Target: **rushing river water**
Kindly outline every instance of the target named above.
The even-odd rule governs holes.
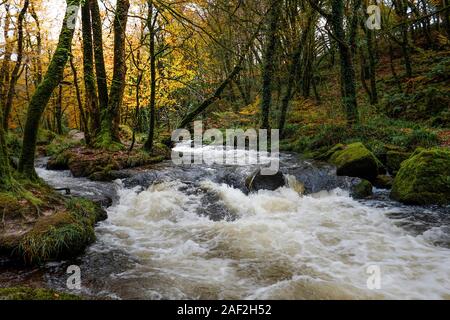
[[[403,206],[388,199],[387,192],[377,190],[373,199],[361,201],[352,200],[347,190],[351,179],[335,177],[332,169],[300,160],[294,155],[284,153],[281,157],[281,169],[289,179],[291,185],[277,190],[246,194],[243,180],[256,168],[216,165],[176,166],[167,162],[114,183],[98,183],[72,177],[69,172],[56,172],[38,168],[38,173],[54,187],[70,187],[75,194],[88,196],[92,198],[106,196],[115,199],[108,211],[109,219],[97,226],[97,242],[90,247],[85,254],[74,261],[48,264],[40,268],[26,269],[0,262],[0,280],[10,285],[22,284],[43,285],[64,290],[67,277],[65,271],[68,265],[76,264],[81,267],[83,288],[81,293],[95,298],[132,299],[363,299],[368,298],[397,299],[450,299],[450,208]],[[381,289],[371,291],[367,285],[369,267],[380,269]],[[305,182],[308,195],[298,194],[296,186],[298,180]]]

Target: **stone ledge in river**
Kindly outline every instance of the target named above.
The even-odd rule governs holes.
[[[313,194],[322,191],[330,191],[338,188],[349,191],[352,196],[356,198],[363,198],[355,188],[358,188],[363,180],[357,177],[337,176],[335,170],[334,166],[321,162],[316,162],[306,161],[294,167],[287,168],[287,174],[294,176],[299,181],[301,181],[305,188],[305,194]]]
[[[445,148],[440,148],[426,149],[418,148],[408,160],[402,162],[401,167],[394,180],[393,187],[391,193],[392,198],[406,204],[415,204],[422,205],[433,204],[446,205],[450,204],[450,150]]]
[[[95,240],[94,226],[98,222],[107,219],[107,213],[98,205],[89,200],[78,198],[67,199],[56,193],[48,187],[40,186],[33,189],[27,196],[29,200],[18,197],[12,194],[0,193],[0,210],[4,213],[3,220],[0,226],[0,254],[19,259],[29,264],[33,264],[75,257],[82,252],[90,244]]]
[[[256,192],[260,190],[268,190],[273,191],[279,188],[286,186],[287,182],[283,174],[279,171],[274,175],[261,175],[261,169],[257,169],[256,171],[247,178],[245,182],[247,189],[251,192]]]

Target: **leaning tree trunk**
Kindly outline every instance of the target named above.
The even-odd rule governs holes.
[[[79,7],[81,0],[66,0],[67,8],[59,38],[58,44],[54,54],[51,60],[46,74],[33,95],[29,104],[26,123],[24,131],[23,145],[19,167],[19,171],[29,178],[33,180],[37,179],[37,175],[34,168],[34,164],[37,136],[40,120],[54,90],[61,83],[65,66],[69,57],[73,37],[75,29],[73,18],[73,9]]]
[[[116,12],[114,22],[114,64],[113,77],[108,100],[108,106],[106,110],[102,110],[101,131],[99,135],[96,139],[96,146],[102,148],[109,148],[116,143],[120,143],[118,123],[118,119],[124,93],[126,73],[127,69],[126,64],[125,48],[126,40],[126,28],[128,17],[128,12],[130,5],[129,0],[117,0]]]
[[[267,43],[264,56],[264,63],[262,77],[262,83],[263,81],[262,90],[261,117],[261,128],[266,129],[270,128],[270,122],[269,118],[272,100],[272,82],[274,74],[275,60],[274,62],[277,39],[277,31],[280,18],[280,13],[282,1],[278,0],[274,0],[271,4],[272,6],[269,17],[269,28],[267,34]]]

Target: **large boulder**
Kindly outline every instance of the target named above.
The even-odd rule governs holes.
[[[260,190],[268,190],[273,191],[281,187],[285,187],[287,183],[283,174],[279,171],[274,175],[261,175],[261,169],[258,169],[251,175],[246,179],[246,185],[247,189],[251,192],[256,192]]]
[[[391,193],[392,198],[406,204],[417,204],[421,205],[432,204],[437,204],[446,205],[450,204],[450,150],[445,148],[421,149],[416,150],[410,158],[402,163],[401,167],[394,181]]]
[[[344,149],[336,151],[330,158],[330,162],[337,167],[337,175],[342,176],[358,177],[366,180],[373,181],[377,177],[380,170],[379,160],[375,157],[373,153],[366,148],[362,143],[354,143],[346,146]]]

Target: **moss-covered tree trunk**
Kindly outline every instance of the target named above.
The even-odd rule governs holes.
[[[83,48],[83,66],[84,74],[85,96],[85,109],[89,111],[90,115],[90,125],[88,130],[94,134],[98,133],[100,126],[100,111],[98,107],[97,89],[96,89],[94,69],[93,44],[93,38],[90,5],[89,1],[85,1],[82,7],[82,26]]]
[[[96,73],[97,85],[99,104],[100,110],[105,110],[108,105],[108,94],[107,79],[105,63],[104,59],[103,46],[102,22],[101,19],[100,12],[97,0],[89,0],[92,22],[93,45],[93,49],[95,60],[95,67]]]
[[[150,43],[149,47],[150,51],[150,70],[151,76],[150,105],[150,117],[149,132],[147,140],[143,148],[148,152],[152,152],[153,148],[154,139],[155,123],[156,95],[156,63],[155,40],[155,31],[156,15],[154,18],[153,9],[153,0],[148,0],[148,25],[150,36]]]
[[[10,188],[12,181],[11,172],[9,164],[9,160],[6,142],[5,132],[2,126],[0,126],[0,190],[6,190]],[[0,111],[0,118],[1,124],[3,121],[3,116]]]
[[[96,140],[97,147],[106,148],[110,148],[118,143],[120,143],[118,123],[119,114],[122,103],[124,93],[126,73],[127,72],[125,51],[126,41],[126,27],[128,19],[128,12],[130,5],[129,0],[117,0],[114,24],[114,62],[112,83],[110,89],[107,110],[102,110],[101,125],[101,131]]]
[[[266,46],[264,56],[264,61],[262,75],[262,91],[261,114],[261,128],[266,129],[270,128],[270,112],[272,100],[272,83],[274,75],[275,59],[275,55],[277,40],[277,33],[280,20],[280,13],[282,1],[278,0],[271,1],[271,9],[269,15],[268,27],[266,41]]]
[[[75,29],[74,15],[74,9],[79,7],[81,0],[66,0],[67,8],[59,38],[59,42],[51,60],[47,71],[42,81],[37,88],[34,93],[29,104],[26,123],[24,131],[23,146],[18,170],[30,179],[36,179],[37,175],[34,168],[35,153],[36,147],[37,135],[41,118],[44,111],[55,88],[60,84],[63,78],[64,68],[68,60]]]

